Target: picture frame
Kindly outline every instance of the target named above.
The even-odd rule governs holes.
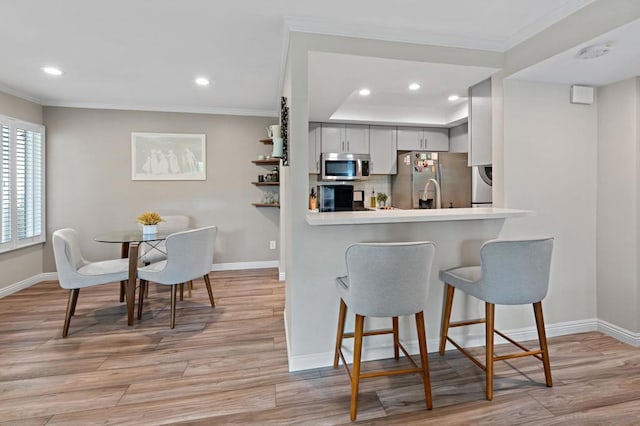
[[[152,133],[140,132],[132,132],[131,137],[132,163],[132,180],[206,180],[206,138],[204,134]]]

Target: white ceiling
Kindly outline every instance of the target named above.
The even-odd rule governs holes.
[[[58,1],[36,0],[0,0],[3,19],[0,28],[0,51],[3,59],[0,68],[0,89],[46,105],[262,115],[276,115],[288,29],[303,31],[504,51],[591,2],[593,0],[376,0],[245,0],[223,1],[201,0],[72,0]],[[400,103],[397,93],[387,87],[377,95],[385,102]],[[60,78],[42,74],[41,67],[54,64],[65,72]],[[206,76],[214,83],[208,87],[198,87],[193,84],[194,77]],[[340,114],[355,106],[350,102]]]

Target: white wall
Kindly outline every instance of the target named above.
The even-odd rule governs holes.
[[[596,105],[575,105],[569,103],[569,86],[511,80],[504,80],[503,90],[504,128],[504,207],[533,210],[536,216],[516,221],[507,221],[500,236],[506,238],[517,238],[549,235],[555,237],[549,292],[544,304],[546,324],[596,318],[596,263],[597,111]],[[514,309],[508,323],[512,326],[533,325],[530,308]]]
[[[0,290],[5,287],[26,280],[43,272],[43,250],[42,245],[36,245],[6,253],[0,254]],[[42,107],[35,103],[1,92],[0,93],[0,114],[33,123],[42,124]]]
[[[639,153],[639,137],[638,120],[640,116],[638,91],[640,87],[640,79],[635,78],[599,88],[597,92],[598,112],[597,203],[597,280],[598,318],[633,332],[639,331],[638,317],[640,310],[638,302],[638,206]]]

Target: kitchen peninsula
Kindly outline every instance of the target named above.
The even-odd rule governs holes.
[[[425,301],[425,313],[429,352],[437,350],[443,295],[443,286],[438,277],[439,270],[459,265],[479,264],[479,248],[485,241],[499,237],[506,221],[517,221],[536,214],[526,209],[489,208],[401,209],[331,212],[305,211],[300,224],[305,233],[305,240],[292,255],[296,260],[295,266],[287,272],[287,280],[291,276],[296,284],[290,287],[296,303],[287,308],[287,314],[301,319],[288,324],[287,332],[290,345],[289,366],[291,371],[330,366],[332,362],[339,299],[335,284],[335,277],[346,274],[345,251],[350,244],[363,242],[433,241],[436,245],[436,253],[428,282],[428,295]],[[389,358],[393,353],[390,341],[383,336],[371,336],[365,342],[367,359]],[[482,308],[478,302],[462,295],[454,306],[454,317],[476,317]],[[417,344],[411,336],[415,336],[415,325],[409,317],[401,317],[400,322],[400,334],[410,352],[417,353]],[[383,319],[369,318],[366,325],[367,329],[385,328],[389,326]],[[347,317],[347,330],[353,329],[352,318]],[[388,286],[396,286],[396,282],[389,282]],[[348,351],[352,341],[345,345]]]

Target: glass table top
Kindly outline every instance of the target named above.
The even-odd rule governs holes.
[[[98,235],[93,239],[97,242],[114,243],[125,243],[161,241],[166,239],[170,233],[162,232],[158,232],[154,234],[143,234],[141,230],[125,230],[123,231],[113,231]]]

